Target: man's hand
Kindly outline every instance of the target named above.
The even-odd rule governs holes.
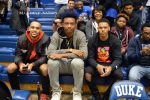
[[[27,66],[27,64],[21,63],[19,65],[19,71],[24,74],[27,73],[27,69],[26,72],[23,68]]]
[[[145,47],[140,51],[141,55],[150,55],[150,49],[147,47]]]
[[[125,48],[121,48],[121,54],[125,54],[126,50]]]
[[[103,70],[105,66],[98,64],[96,67],[97,70],[100,75],[100,76],[104,74],[104,70]]]
[[[142,6],[138,9],[142,11],[144,8],[144,6]]]
[[[84,54],[84,52],[80,50],[72,49],[71,48],[70,52],[82,58],[83,58]]]
[[[50,54],[48,57],[48,58],[55,59],[59,59],[63,58],[63,54],[58,54],[52,53],[54,54]]]
[[[101,77],[105,77],[110,75],[112,70],[112,67],[110,66],[105,66],[103,70],[104,70],[104,74],[101,75]]]
[[[33,65],[33,63],[29,64],[28,65],[28,72],[32,71]]]

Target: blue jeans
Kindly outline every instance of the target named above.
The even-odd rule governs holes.
[[[140,82],[141,78],[145,76],[149,79],[150,79],[150,66],[146,66],[136,65],[134,67],[133,65],[129,72],[129,80],[133,81]]]

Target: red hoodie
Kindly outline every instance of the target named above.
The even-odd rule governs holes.
[[[36,51],[36,44],[39,40],[40,42],[41,37],[42,38],[44,34],[44,32],[40,32],[38,36],[37,40],[32,40],[30,36],[30,31],[26,31],[26,33],[25,33],[27,37],[28,41],[29,40],[33,47],[33,51],[32,49],[31,54],[29,58],[30,60],[37,59],[38,59],[38,57]]]

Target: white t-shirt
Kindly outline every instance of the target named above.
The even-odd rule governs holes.
[[[68,2],[68,0],[55,0],[54,2],[57,4],[67,4]]]

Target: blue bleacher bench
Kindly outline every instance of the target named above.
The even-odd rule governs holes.
[[[18,40],[18,36],[16,35],[0,35],[0,41],[9,41],[16,42]]]
[[[5,35],[9,36],[7,35],[13,35],[13,36],[17,35],[17,32],[14,30],[10,30],[12,31],[5,29],[7,30],[0,30],[0,32],[1,36]]]
[[[28,100],[29,96],[30,96],[31,92],[27,90],[11,90],[10,93],[11,91],[12,99],[15,100]]]
[[[0,55],[14,55],[15,53],[15,48],[11,48],[1,47],[0,50]],[[3,59],[3,58],[2,57],[2,59]]]

